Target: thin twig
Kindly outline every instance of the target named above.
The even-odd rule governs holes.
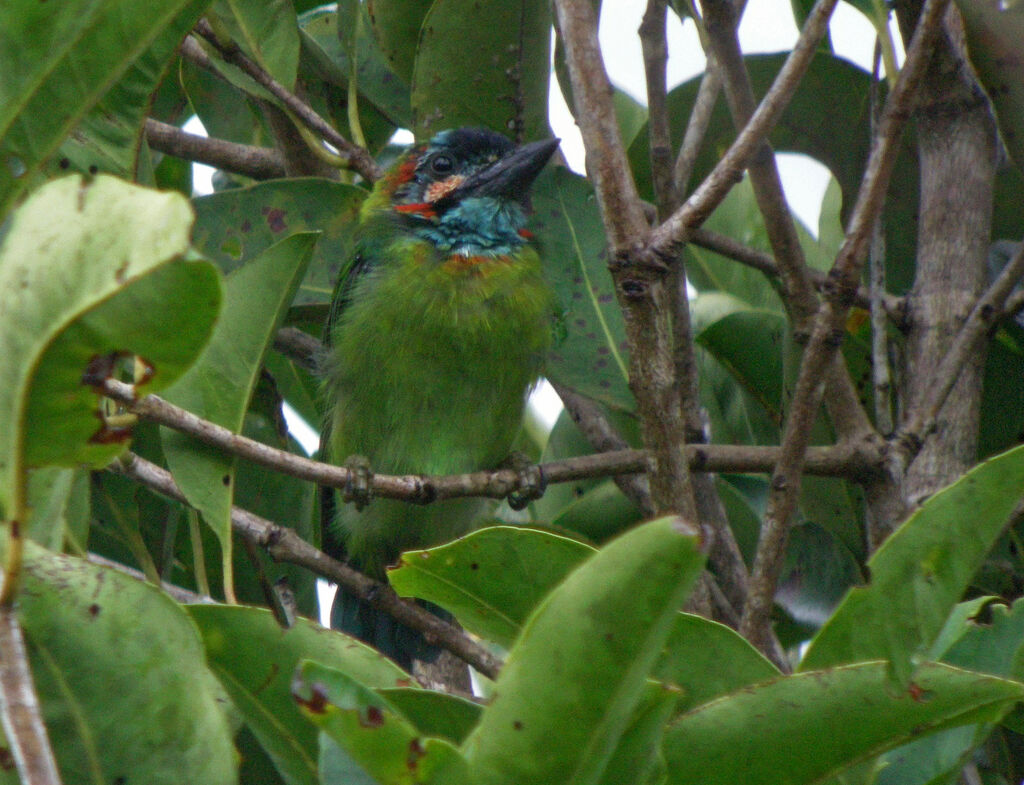
[[[212,597],[183,588],[165,581],[161,581],[160,586],[167,594],[180,604],[212,604],[217,602]],[[85,558],[91,563],[120,572],[144,583],[153,584],[142,571],[89,551]]]
[[[836,0],[820,0],[812,10],[796,44],[773,83],[751,118],[712,171],[685,203],[667,220],[650,234],[648,250],[660,256],[688,240],[693,229],[701,225],[719,204],[736,182],[761,142],[772,130],[789,102],[815,54],[818,43],[826,30]]]
[[[709,58],[702,78],[673,169],[673,199],[675,209],[684,200],[688,184],[706,135],[721,88],[721,79],[717,65]]]
[[[869,249],[869,262],[870,306],[872,338],[872,379],[876,428],[886,438],[892,434],[894,427],[891,404],[891,377],[889,365],[886,313],[883,302],[886,292],[884,204],[872,229],[872,237]],[[871,117],[870,129],[872,137],[877,133],[880,117],[879,72],[882,51],[880,38],[876,38],[873,68],[869,97]]]
[[[822,399],[826,371],[833,362],[845,332],[844,326],[859,272],[863,264],[872,228],[883,203],[904,126],[909,116],[917,90],[934,47],[942,15],[949,0],[926,0],[903,70],[887,101],[849,224],[847,236],[830,274],[831,283],[826,298],[815,320],[814,329],[804,355],[785,428],[780,461],[773,473],[766,512],[751,577],[749,598],[741,624],[741,633],[757,646],[764,646],[770,631],[769,616],[788,537],[789,523],[798,498],[801,474],[813,424]]]
[[[666,38],[667,6],[666,0],[649,0],[639,29],[639,38],[642,46],[648,101],[648,124],[651,173],[659,216],[663,219],[672,206],[672,195],[673,189],[671,164],[672,154],[669,121],[666,103],[667,95],[666,67],[668,58],[668,50]]]
[[[16,608],[10,605],[2,605],[0,609],[0,716],[4,733],[23,785],[60,785],[60,778],[34,686],[26,648]]]
[[[234,143],[221,139],[190,134],[178,127],[147,118],[145,128],[147,140],[151,148],[176,157],[205,164],[217,168],[261,180],[284,177],[285,171],[282,154],[276,149]]]
[[[301,566],[342,587],[358,599],[391,616],[404,625],[423,633],[427,640],[451,652],[490,678],[495,678],[500,667],[498,659],[455,627],[415,604],[399,597],[390,586],[377,582],[310,545],[289,528],[278,525],[240,508],[232,507],[231,517],[233,532],[266,550],[273,559]],[[187,504],[187,500],[175,484],[170,473],[132,453],[127,453],[123,460],[112,463],[108,469],[131,478],[168,497]]]
[[[729,237],[701,227],[694,230],[690,238],[689,243],[721,255],[757,270],[772,278],[779,278],[780,272],[772,255],[741,243]],[[878,298],[884,312],[898,328],[903,328],[904,304],[901,297],[882,292]],[[865,310],[871,309],[872,295],[863,287],[858,287],[854,300],[854,305]],[[816,290],[823,290],[827,281],[826,274],[809,267],[805,272]]]
[[[245,55],[235,43],[221,41],[206,20],[199,20],[194,31],[211,44],[227,62],[239,68],[283,103],[296,119],[336,148],[349,167],[359,173],[365,180],[372,182],[379,178],[380,170],[368,151],[346,139],[308,104],[278,82],[258,64]]]

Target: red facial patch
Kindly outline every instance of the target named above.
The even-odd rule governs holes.
[[[436,217],[436,213],[433,208],[433,204],[428,202],[419,203],[395,205],[394,209],[399,212],[411,214],[419,215],[425,218],[431,219]]]
[[[534,239],[534,234],[526,228],[522,228],[518,230],[519,236],[525,239],[530,240]]]

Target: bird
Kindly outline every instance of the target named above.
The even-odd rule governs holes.
[[[320,387],[326,411],[324,447],[328,461],[378,473],[443,475],[496,468],[506,460],[521,426],[527,396],[539,379],[552,338],[555,296],[545,279],[535,240],[527,228],[530,186],[560,144],[555,138],[518,146],[492,129],[467,127],[442,131],[409,149],[376,183],[360,209],[352,255],[339,274],[325,331],[326,354]],[[386,499],[340,506],[333,495],[323,499],[322,540],[325,551],[379,580],[405,550],[432,547],[467,533],[488,513],[489,501],[476,498],[448,499],[423,506]],[[339,588],[331,614],[331,626],[363,639],[409,670],[413,659],[430,661],[438,651],[417,634]]]

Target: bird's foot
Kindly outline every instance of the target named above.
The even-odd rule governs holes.
[[[354,503],[357,510],[362,510],[372,501],[372,472],[369,460],[363,455],[352,455],[345,460],[344,467],[349,470],[349,479],[341,490],[342,500],[346,503]]]
[[[523,452],[512,452],[503,463],[505,467],[515,470],[519,475],[519,488],[508,495],[507,500],[510,507],[514,510],[522,510],[532,501],[542,497],[546,489],[547,481],[540,467],[529,459]]]

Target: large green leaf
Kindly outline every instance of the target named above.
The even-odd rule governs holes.
[[[339,668],[369,687],[391,687],[408,685],[409,677],[402,670],[374,650],[339,633],[300,618],[292,628],[283,631],[267,610],[240,606],[198,605],[187,608],[202,633],[210,666],[225,688],[248,725],[290,785],[317,783],[318,740],[316,730],[303,717],[291,696],[291,682],[301,659],[311,659]]]
[[[411,84],[416,138],[428,138],[440,130],[466,125],[481,125],[501,131],[520,143],[549,136],[547,113],[550,66],[551,16],[548,0],[434,0],[422,25]]]
[[[425,735],[443,737],[457,744],[466,738],[478,721],[483,706],[470,700],[446,693],[430,690],[406,687],[382,688],[377,690],[382,696]]]
[[[811,785],[853,764],[922,735],[957,726],[996,720],[1024,695],[1024,685],[937,664],[922,664],[908,689],[893,691],[885,663],[872,662],[828,670],[803,673],[752,686],[707,704],[681,717],[667,730],[664,745],[670,783],[713,785],[742,782],[748,785]]]
[[[277,180],[214,194],[193,200],[197,215],[193,238],[193,244],[227,272],[252,259],[274,243],[295,232],[320,231],[321,236],[309,265],[307,275],[296,297],[296,303],[325,302],[330,300],[338,272],[351,256],[353,237],[358,212],[366,191],[356,187],[318,178],[303,178],[288,180]]]
[[[409,87],[395,72],[374,39],[365,6],[360,6],[355,39],[356,63],[356,77],[358,92],[398,126],[407,127],[412,125]],[[339,86],[347,88],[352,65],[350,57],[350,40],[340,38],[338,26],[341,22],[337,11],[319,10],[299,20],[304,52],[318,63],[326,79]]]
[[[49,169],[56,171],[70,168],[85,173],[105,172],[151,184],[151,178],[147,179],[146,171],[150,164],[148,148],[143,143],[145,118],[150,111],[154,92],[157,88],[182,39],[209,4],[209,0],[192,0],[138,56],[122,76],[81,120],[50,163]]]
[[[0,60],[4,65],[4,78],[0,82],[0,216],[14,198],[32,182],[34,174],[47,161],[74,126],[139,60],[138,72],[125,83],[135,92],[141,89],[147,74],[164,67],[157,57],[171,28],[179,38],[201,14],[204,4],[195,0],[156,0],[142,4],[127,0],[73,0],[56,4],[39,3],[32,0],[10,0],[0,5]]]
[[[448,610],[471,632],[508,647],[520,632],[524,622],[539,601],[575,567],[594,552],[589,546],[571,539],[542,531],[518,527],[500,526],[479,530],[451,543],[433,549],[407,552],[402,555],[400,567],[388,571],[388,579],[399,594],[428,600]]]
[[[932,651],[946,663],[986,674],[1020,679],[1024,671],[1021,666],[1024,643],[1024,602],[1018,601],[1010,609],[988,597],[959,604]],[[878,785],[911,785],[925,781],[941,781],[941,777],[951,778],[960,769],[973,748],[988,735],[992,726],[983,724],[952,729],[909,744],[888,753],[882,759],[885,765],[878,777]],[[983,623],[979,618],[982,614],[989,616]]]
[[[380,47],[400,77],[411,85],[417,47],[423,22],[434,0],[368,0],[367,7],[374,34]]]
[[[157,193],[103,175],[90,182],[76,176],[58,180],[42,188],[18,210],[0,248],[0,328],[4,349],[0,354],[0,459],[0,508],[9,506],[23,466],[91,464],[101,466],[124,449],[122,434],[103,427],[98,419],[99,399],[82,381],[86,370],[103,376],[105,361],[130,352],[141,356],[151,370],[147,383],[140,385],[146,391],[163,389],[185,371],[208,339],[221,300],[218,271],[206,262],[183,261],[192,216],[187,201],[177,193]]]
[[[884,658],[890,660],[891,674],[904,686],[912,678],[914,657],[928,650],[937,636],[1017,504],[1024,481],[1024,448],[1019,448],[982,463],[953,484],[932,496],[879,548],[868,563],[870,585],[853,589],[814,639],[800,666],[802,670],[815,670],[843,663]]]
[[[160,785],[203,783],[228,785],[237,781],[235,754],[228,725],[219,703],[223,697],[209,676],[197,632],[185,613],[159,589],[109,569],[29,545],[18,610],[26,636],[36,688],[64,782],[90,784],[133,780]]]
[[[676,616],[663,653],[654,667],[651,677],[680,688],[680,708],[693,709],[723,695],[778,676],[780,671],[731,628],[695,615],[681,613]]]
[[[434,785],[471,785],[466,775],[467,764],[456,748],[447,740],[425,737],[381,695],[342,672],[314,662],[302,663],[293,692],[304,713],[380,785],[412,785],[416,783],[430,783]]]
[[[670,632],[679,608],[704,565],[700,544],[676,518],[667,517],[639,526],[608,544],[569,575],[533,613],[516,642],[495,685],[495,697],[483,713],[480,723],[463,746],[475,781],[523,785],[571,782],[581,785],[598,782],[643,695],[646,679]]]
[[[168,400],[235,433],[240,433],[265,355],[303,276],[317,239],[313,232],[293,235],[270,247],[254,260],[233,272],[226,280],[224,306],[210,343],[197,363],[165,394]],[[233,502],[236,459],[187,435],[165,429],[162,438],[165,455],[177,483],[191,505],[198,509],[220,538],[225,565],[230,564],[231,544],[231,507]]]
[[[614,408],[632,412],[636,405],[628,386],[628,360],[623,319],[607,264],[604,233],[592,186],[583,178],[563,168],[552,167],[541,174],[534,185],[531,198],[535,210],[529,227],[537,236],[546,276],[555,290],[561,308],[559,336],[547,362],[546,375],[553,380]]]

